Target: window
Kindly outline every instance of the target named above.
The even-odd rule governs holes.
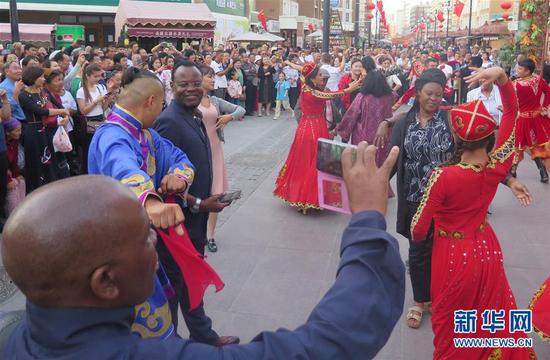
[[[100,17],[98,16],[79,16],[79,22],[82,23],[99,23],[100,21]]]
[[[76,15],[60,15],[59,18],[59,23],[64,24],[73,24],[77,23],[77,19]]]
[[[350,20],[350,15],[351,14],[347,13],[345,15],[345,22],[348,22],[349,24]]]
[[[346,9],[349,9],[347,10],[351,9],[351,4],[350,0],[346,0]]]

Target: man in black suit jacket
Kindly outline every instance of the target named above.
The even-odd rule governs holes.
[[[185,225],[191,240],[197,251],[204,255],[205,247],[207,240],[207,224],[209,213],[222,211],[229,204],[224,204],[218,201],[221,194],[211,196],[212,176],[212,158],[210,145],[206,129],[202,121],[202,115],[197,109],[203,96],[201,71],[194,63],[187,61],[182,61],[175,66],[172,75],[174,99],[162,113],[156,121],[154,127],[160,135],[168,139],[187,154],[189,159],[195,167],[195,176],[187,198],[187,204],[181,204],[183,208],[185,217]],[[157,247],[160,259],[176,292],[176,296],[170,301],[173,322],[177,330],[177,310],[179,302],[184,319],[190,332],[190,338],[196,341],[218,346],[239,343],[239,338],[230,336],[219,337],[212,327],[211,319],[206,316],[202,302],[199,307],[192,311],[188,311],[189,305],[187,290],[177,265],[163,243],[159,241]]]

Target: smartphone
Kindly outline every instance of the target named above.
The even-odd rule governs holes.
[[[230,203],[236,200],[241,198],[242,192],[241,190],[230,190],[222,195],[219,199],[220,202],[223,203]]]
[[[356,149],[355,145],[348,144],[321,138],[318,140],[317,153],[317,170],[337,177],[343,177],[343,172],[341,162],[341,156],[345,149],[349,147]]]

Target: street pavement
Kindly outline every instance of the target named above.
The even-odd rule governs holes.
[[[225,129],[226,142],[224,148],[231,188],[243,190],[243,197],[220,215],[216,237],[219,249],[217,253],[208,253],[208,260],[220,274],[226,285],[219,294],[210,289],[205,298],[205,309],[213,321],[214,329],[222,335],[238,335],[246,343],[262,331],[273,331],[280,328],[294,329],[305,322],[313,307],[333,284],[339,260],[339,250],[341,235],[349,220],[348,216],[325,211],[302,215],[272,195],[276,176],[285,159],[294,135],[296,121],[284,115],[280,120],[264,117],[246,117],[244,121],[231,122]],[[536,201],[530,208],[520,208],[508,188],[500,188],[493,203],[489,220],[497,233],[503,249],[506,272],[520,308],[525,308],[534,292],[550,274],[550,200],[550,186],[538,182],[538,172],[533,162],[525,160],[519,167],[519,179],[527,184]],[[420,329],[412,330],[405,325],[405,314],[412,301],[412,291],[407,280],[405,310],[386,345],[375,359],[400,360],[431,360],[433,350],[430,317],[427,313]],[[24,307],[23,297],[12,288],[0,270],[0,310],[5,311]],[[402,258],[407,259],[408,241],[395,233],[396,199],[389,200],[387,220],[388,231],[398,238]],[[533,336],[539,359],[550,359],[550,345]],[[187,336],[186,324],[180,319],[179,334]]]

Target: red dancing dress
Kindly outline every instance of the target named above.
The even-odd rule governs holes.
[[[319,209],[316,162],[317,158],[317,142],[319,138],[330,138],[325,115],[325,108],[327,100],[344,95],[344,92],[322,92],[304,85],[300,99],[302,114],[288,157],[277,178],[274,194],[289,204],[302,209]]]
[[[530,78],[514,80],[514,85],[516,90],[519,103],[519,116],[517,124],[517,143],[520,151],[529,148],[531,153],[532,158],[550,158],[550,117],[541,114],[542,107],[548,107],[550,104],[550,87],[541,76],[531,76]]]
[[[550,341],[550,276],[541,287],[536,292],[530,302],[529,307],[532,311],[533,330],[545,341]]]
[[[521,332],[509,333],[508,311],[517,308],[516,303],[505,274],[501,249],[494,231],[486,221],[487,210],[496,192],[500,181],[504,179],[512,165],[515,149],[515,121],[518,109],[516,96],[510,80],[500,90],[504,107],[503,117],[495,148],[486,167],[462,163],[435,169],[428,183],[420,206],[412,221],[411,232],[414,241],[425,239],[433,219],[434,233],[432,256],[431,292],[433,313],[432,318],[432,327],[434,334],[434,359],[503,359],[534,359],[534,352],[529,348],[456,348],[452,338],[524,338],[528,336]],[[477,310],[475,333],[455,333],[454,310]],[[506,328],[493,333],[483,329],[482,312],[493,310],[505,310]]]

